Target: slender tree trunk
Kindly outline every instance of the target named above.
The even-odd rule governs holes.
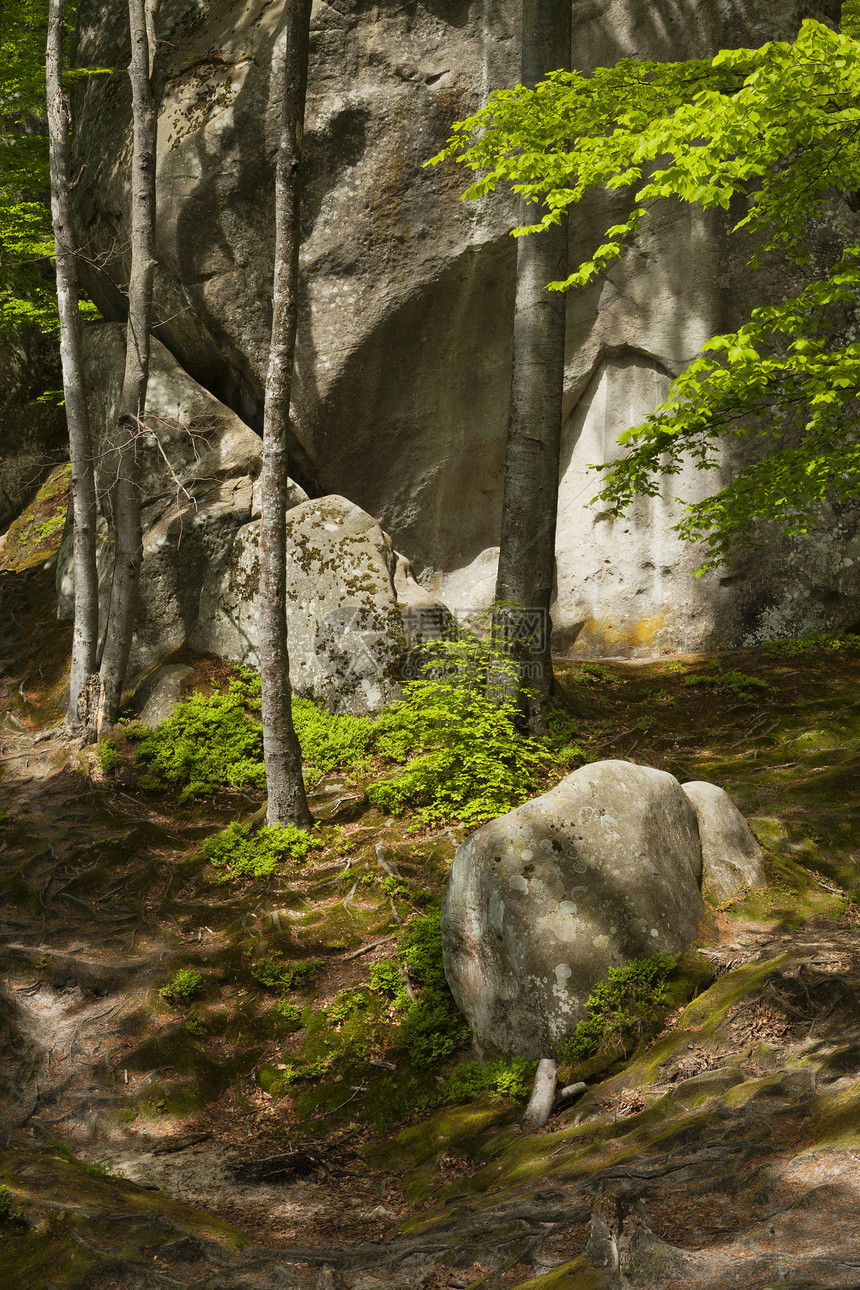
[[[150,359],[150,337],[155,260],[155,201],[157,113],[152,87],[154,11],[154,0],[128,0],[131,53],[129,72],[132,90],[133,144],[131,227],[131,260],[125,368],[111,457],[116,469],[111,489],[114,547],[114,564],[109,616],[100,670],[101,692],[99,727],[112,724],[117,720],[136,619],[142,551],[138,446],[146,399]]]
[[[534,728],[541,729],[553,682],[550,646],[550,609],[555,567],[555,538],[564,369],[565,295],[546,291],[546,284],[567,276],[567,223],[565,219],[545,232],[518,239],[512,382],[507,440],[500,555],[493,629],[497,648],[513,667],[491,673],[488,692],[501,700],[516,701]],[[548,71],[569,67],[571,40],[571,0],[524,0],[522,38],[522,84],[532,88]],[[522,203],[521,223],[536,223],[538,207]]]
[[[69,108],[62,84],[65,0],[50,0],[46,54],[47,109],[49,137],[52,222],[55,242],[56,279],[60,325],[60,346],[66,416],[70,442],[75,581],[74,622],[67,727],[73,735],[93,729],[95,720],[94,702],[98,624],[98,582],[96,560],[96,502],[91,434],[85,391],[74,232],[70,201],[71,171],[69,148]]]
[[[275,183],[275,253],[272,337],[265,393],[263,437],[260,634],[263,740],[268,796],[268,823],[310,824],[311,820],[302,780],[301,753],[292,720],[286,617],[286,550],[285,523],[288,467],[288,433],[297,318],[300,188],[300,177],[307,75],[311,0],[287,0],[288,18],[282,80],[282,114]]]

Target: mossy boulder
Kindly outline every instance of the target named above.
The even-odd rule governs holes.
[[[683,953],[695,939],[705,908],[700,894],[701,854],[695,811],[675,778],[668,773],[620,761],[603,761],[576,770],[551,791],[482,827],[458,849],[443,902],[442,926],[445,972],[455,998],[484,1049],[538,1058],[551,1055],[585,1015],[588,994],[610,967],[620,967],[635,958]]]
[[[394,552],[391,542],[374,518],[345,498],[333,495],[295,505],[287,514],[287,581],[286,604],[290,650],[290,674],[294,694],[320,702],[333,711],[358,715],[374,713],[402,696],[399,681],[408,658],[413,631],[420,630],[422,622],[441,624],[444,611],[412,578],[405,561]],[[238,531],[228,560],[212,570],[202,592],[200,618],[192,640],[194,648],[219,654],[233,662],[259,666],[260,593],[260,524],[257,520]]]

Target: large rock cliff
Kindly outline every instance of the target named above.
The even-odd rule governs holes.
[[[413,5],[337,0],[313,6],[300,328],[292,471],[311,494],[341,493],[376,517],[428,585],[457,610],[482,606],[493,596],[511,346],[515,245],[508,235],[512,208],[501,194],[476,206],[458,201],[464,177],[453,168],[421,169],[457,119],[518,76],[518,9],[495,0],[427,0]],[[855,517],[825,515],[819,535],[769,545],[766,553],[696,581],[690,575],[700,559],[672,534],[676,495],[696,497],[718,481],[691,473],[669,483],[662,498],[640,501],[625,520],[609,524],[584,505],[596,489],[587,465],[612,458],[618,432],[643,418],[710,334],[736,324],[769,281],[750,283],[742,252],[719,221],[671,206],[656,215],[639,247],[600,284],[568,298],[568,344],[558,540],[556,645],[586,653],[644,653],[747,641],[852,623],[860,614],[854,569],[860,550]],[[184,367],[254,429],[259,429],[271,309],[273,166],[278,106],[272,67],[282,55],[283,0],[164,0],[160,18],[166,74],[159,125],[158,336]],[[838,0],[678,1],[574,0],[574,65],[586,69],[626,56],[681,58],[794,34],[804,16],[836,20]],[[105,260],[88,271],[90,289],[107,316],[121,318],[128,265],[129,89],[125,75],[88,79],[77,100],[78,213],[84,238]],[[129,56],[122,8],[81,0],[77,56],[80,62],[121,67]],[[570,224],[572,256],[588,251],[612,213],[605,202],[580,207]],[[838,211],[824,238],[844,235]]]

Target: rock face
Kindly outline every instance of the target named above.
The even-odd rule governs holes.
[[[261,440],[231,411],[189,377],[161,344],[155,340],[140,455],[143,492],[143,558],[137,628],[129,668],[129,684],[182,645],[258,667]],[[341,496],[309,501],[304,490],[291,481],[287,525],[288,571],[287,613],[294,692],[325,703],[334,710],[359,714],[378,711],[401,694],[398,681],[416,638],[440,629],[445,610],[414,581],[409,564],[371,516]],[[99,444],[115,414],[124,358],[124,332],[119,326],[91,328],[86,339],[91,418]],[[58,580],[60,616],[72,619],[73,567],[70,535],[59,553]],[[109,603],[112,560],[102,517],[99,556],[103,630]],[[153,703],[152,717],[163,720],[179,693],[177,675],[169,669]],[[99,453],[99,495],[108,497],[111,460]],[[142,689],[135,702],[150,703],[149,691]]]
[[[746,887],[759,887],[765,885],[762,851],[743,816],[725,790],[711,783],[698,781],[682,784],[683,790],[696,809],[702,850],[703,872],[703,891],[718,903],[737,895]]]
[[[632,958],[683,952],[695,938],[704,908],[699,888],[702,861],[695,810],[676,779],[664,772],[621,761],[604,761],[578,769],[548,793],[481,827],[457,851],[443,902],[442,925],[445,972],[455,998],[483,1049],[537,1058],[551,1055],[584,1015],[588,993],[610,966],[621,966]]]
[[[402,695],[399,684],[411,645],[410,617],[418,627],[424,609],[437,616],[440,611],[410,576],[407,565],[393,550],[391,542],[373,518],[343,497],[330,496],[304,502],[287,513],[287,613],[291,682],[295,693],[322,702],[334,710],[360,715],[375,712]],[[231,548],[210,571],[201,596],[199,620],[189,643],[196,649],[215,652],[228,659],[258,666],[260,525],[257,520],[239,530]]]
[[[421,169],[450,129],[493,89],[517,80],[519,9],[491,0],[478,6],[455,0],[405,7],[384,0],[369,11],[351,0],[313,8],[307,131],[307,174],[293,455],[297,476],[313,494],[344,494],[371,515],[413,559],[420,581],[458,610],[480,609],[492,595],[498,539],[512,331],[515,243],[506,235],[515,214],[500,193],[476,206],[458,201],[466,179],[452,167]],[[642,419],[710,334],[738,325],[750,307],[787,283],[786,272],[750,275],[745,246],[726,238],[726,225],[668,204],[654,214],[638,248],[593,289],[570,294],[558,546],[557,648],[584,653],[649,654],[657,648],[694,649],[849,625],[860,616],[860,592],[853,576],[860,553],[856,516],[822,514],[822,534],[795,538],[721,573],[690,579],[700,558],[674,536],[675,494],[694,498],[718,480],[693,471],[668,483],[664,497],[639,503],[625,520],[607,522],[585,504],[597,490],[588,465],[614,458],[618,433]],[[281,59],[285,0],[164,0],[159,13],[166,77],[159,127],[159,335],[190,373],[255,428],[259,428],[269,331],[273,245],[273,165],[279,107],[272,68]],[[677,59],[794,36],[804,16],[838,21],[839,0],[677,0],[670,11],[651,0],[573,0],[574,65],[585,71],[625,56]],[[87,244],[113,255],[102,269],[88,268],[90,290],[108,317],[120,318],[127,263],[129,101],[126,77],[90,77],[78,93],[75,135],[78,213]],[[81,0],[77,58],[91,65],[124,66],[128,56],[123,7]],[[597,200],[579,207],[571,223],[572,255],[592,246],[623,207]],[[838,240],[849,232],[835,225],[822,236]]]
[[[143,560],[137,626],[129,667],[129,679],[147,670],[186,640],[197,621],[201,588],[208,570],[229,549],[236,531],[253,517],[254,483],[261,469],[261,439],[232,412],[188,376],[159,341],[154,340],[143,436],[139,445],[142,486]],[[124,363],[124,330],[115,324],[89,329],[85,335],[87,387],[90,393],[90,415],[98,450],[115,415]],[[66,540],[58,561],[59,616],[72,619],[73,573],[70,540]],[[108,609],[112,563],[105,525],[101,519],[99,559],[102,626]],[[99,453],[96,479],[101,498],[107,497],[111,468],[110,458]]]

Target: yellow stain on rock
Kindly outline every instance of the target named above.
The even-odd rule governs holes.
[[[589,617],[575,640],[575,653],[588,655],[611,654],[634,649],[653,649],[669,643],[667,639],[670,623],[667,611],[663,610],[649,618],[631,621],[607,617],[601,618]]]

